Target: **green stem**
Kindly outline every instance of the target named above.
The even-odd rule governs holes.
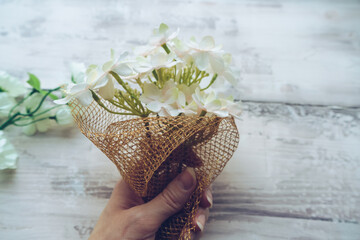
[[[25,124],[18,124],[14,122],[13,124],[16,126],[27,126],[43,120],[49,119],[49,117],[45,117],[43,118],[37,119],[29,123]]]
[[[159,80],[158,74],[157,74],[156,70],[153,70],[152,72],[154,76],[157,81]]]
[[[95,101],[102,107],[107,111],[114,114],[123,115],[136,115],[138,114],[130,113],[125,113],[117,112],[113,111],[108,108],[102,103],[100,99],[96,94],[95,92],[91,90],[92,96]]]
[[[158,82],[161,83],[161,87],[165,86],[164,85],[163,76],[162,78],[163,73],[161,69],[161,68],[156,71],[158,76]]]
[[[204,110],[203,109],[199,116],[202,117],[200,116],[205,116],[207,112]]]
[[[131,109],[132,112],[135,111],[137,112],[136,106],[134,106],[132,102],[127,99],[122,93],[123,92],[119,91],[119,95],[120,95],[122,99],[124,99],[127,104],[128,104]]]
[[[135,102],[135,103],[138,107],[139,105],[141,109],[140,109],[135,106],[129,101],[124,97],[123,97],[124,99],[134,111],[138,112],[138,114],[134,114],[134,115],[147,116],[147,111],[145,111],[145,109],[142,105],[141,101],[138,98],[126,85],[119,75],[112,71],[109,72],[124,89],[130,96]],[[122,95],[120,91],[119,93]],[[142,109],[143,111],[140,110]]]
[[[209,88],[215,81],[218,75],[216,74],[215,73],[209,84],[206,88],[201,89],[201,91],[203,91]]]
[[[165,43],[161,45],[164,50],[165,50],[167,54],[170,54],[171,51],[170,50],[167,46],[166,43]]]
[[[128,111],[131,111],[131,109],[127,107],[123,104],[120,104],[120,103],[113,100],[108,101],[117,107],[121,108]]]
[[[15,120],[14,120],[16,117],[20,115],[19,111],[18,113],[16,113],[9,118],[2,124],[0,126],[0,130],[4,130],[5,128],[12,124],[14,124]]]
[[[51,93],[51,92],[56,91],[60,89],[60,87],[59,87],[52,89],[48,90],[46,94],[45,94],[36,108],[32,112],[25,114],[21,114],[21,113],[18,115],[25,116],[30,116],[34,114],[36,112],[41,108],[41,106],[45,100],[47,96],[48,97]]]
[[[11,108],[9,112],[8,117],[9,119],[11,116],[11,114],[16,108],[17,107],[19,106],[26,100],[35,92],[33,90],[32,92],[22,99],[15,105]]]
[[[35,117],[36,117],[48,112],[56,108],[61,107],[63,106],[61,105],[58,105],[54,106],[42,112],[38,113],[32,116]]]

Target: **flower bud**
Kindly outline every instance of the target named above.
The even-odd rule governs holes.
[[[73,123],[73,119],[72,117],[70,108],[66,106],[61,108],[57,111],[55,116],[56,120],[59,125],[69,125]]]

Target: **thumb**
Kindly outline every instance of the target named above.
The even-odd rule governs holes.
[[[196,185],[196,179],[195,172],[193,168],[187,168],[170,183],[168,185],[159,195],[149,202],[144,205],[144,209],[148,216],[152,218],[155,224],[161,225],[163,222],[171,216],[180,211],[188,200],[195,189]]]

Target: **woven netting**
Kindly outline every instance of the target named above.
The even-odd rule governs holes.
[[[182,210],[168,219],[157,232],[156,239],[190,239],[190,231],[194,229],[192,221],[198,208],[202,193],[210,185],[223,169],[227,162],[232,156],[238,144],[239,136],[233,117],[223,118],[214,116],[198,117],[185,116],[171,117],[148,117],[144,118],[114,114],[110,113],[98,105],[95,101],[86,108],[81,105],[74,99],[70,104],[73,116],[82,133],[94,143],[117,167],[123,178],[136,193],[143,198],[145,202],[149,201],[159,194],[173,179],[187,167],[193,167],[196,173],[197,183],[196,189]],[[110,110],[121,111],[114,106],[104,102]]]

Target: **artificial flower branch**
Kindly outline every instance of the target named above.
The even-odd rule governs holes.
[[[27,126],[43,120],[48,119],[55,118],[55,116],[50,116],[34,119],[43,115],[47,113],[56,108],[62,107],[57,105],[37,113],[42,107],[44,102],[48,97],[52,93],[60,90],[60,86],[56,88],[47,90],[45,94],[41,98],[34,109],[29,109],[23,105],[32,95],[40,92],[37,89],[33,88],[29,94],[24,97],[15,105],[11,108],[8,114],[8,118],[0,125],[0,130],[4,130],[6,128],[11,125],[20,126]],[[21,124],[17,123],[23,121],[28,121],[25,123]],[[20,110],[16,111],[14,110],[18,108],[22,108]],[[25,114],[21,111],[25,109]]]

